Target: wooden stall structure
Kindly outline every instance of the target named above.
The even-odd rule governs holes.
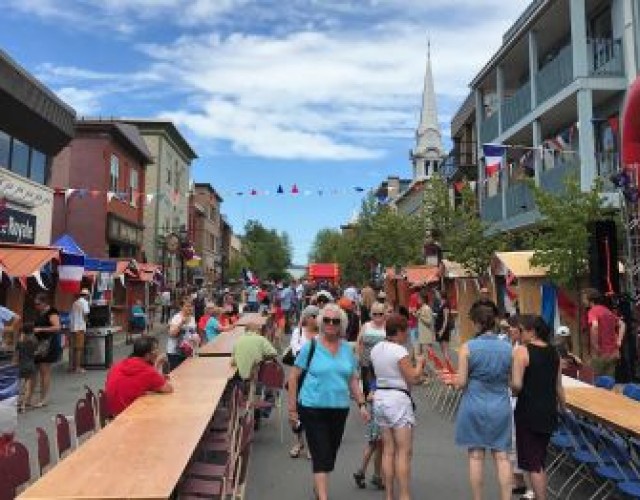
[[[516,309],[522,314],[541,314],[542,296],[541,287],[547,279],[547,273],[544,268],[536,267],[531,264],[531,260],[534,251],[517,251],[515,252],[496,252],[491,265],[491,273],[494,284],[497,304],[500,309],[512,314]]]
[[[117,262],[115,272],[113,276],[114,280],[111,308],[114,320],[114,325],[126,330],[129,326],[130,311],[136,300],[141,300],[149,320],[153,317],[153,309],[157,293],[159,288],[154,279],[161,271],[161,266],[155,264],[139,263],[133,260],[122,260]]]
[[[443,290],[447,293],[452,309],[460,344],[469,340],[475,333],[473,324],[469,318],[468,313],[473,303],[479,298],[480,282],[471,272],[467,270],[460,264],[456,262],[444,259],[442,262],[442,274]]]
[[[391,267],[386,269],[384,290],[387,296],[387,302],[391,303],[396,310],[399,306],[408,307],[409,299],[411,292],[410,290],[412,286],[417,286],[426,287],[439,285],[441,273],[440,268],[436,266],[416,265],[404,267],[398,275],[395,269]]]

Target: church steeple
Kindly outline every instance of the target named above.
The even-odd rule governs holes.
[[[413,170],[414,180],[423,177],[429,177],[438,170],[445,155],[440,129],[438,121],[435,89],[432,71],[430,51],[430,41],[428,41],[427,48],[427,58],[423,92],[422,105],[420,123],[416,132],[416,147],[412,152]]]

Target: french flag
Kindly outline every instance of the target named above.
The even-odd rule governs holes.
[[[484,144],[483,147],[483,151],[485,162],[486,177],[491,177],[501,170],[502,166],[503,157],[506,150],[506,147],[502,145]]]
[[[81,255],[62,253],[61,256],[61,262],[58,267],[59,285],[61,291],[74,294],[79,293],[81,289],[81,283],[84,272],[84,261],[85,257]]]

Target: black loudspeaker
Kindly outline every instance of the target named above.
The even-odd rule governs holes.
[[[589,265],[590,285],[605,295],[618,294],[620,291],[620,281],[617,234],[615,221],[610,220],[603,220],[590,224],[589,229],[590,236],[589,243]]]

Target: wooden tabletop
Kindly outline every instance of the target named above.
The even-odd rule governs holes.
[[[620,432],[640,437],[640,403],[615,392],[595,387],[565,387],[566,403],[569,408],[611,426]]]
[[[232,355],[234,345],[237,340],[245,331],[245,327],[241,326],[236,326],[233,331],[220,333],[215,339],[201,347],[198,352],[199,356],[204,357],[228,357]]]
[[[165,499],[170,497],[211,418],[232,372],[228,358],[190,358],[172,373],[171,380],[175,393],[147,395],[138,399],[112,422],[82,445],[23,493],[19,499]]]

